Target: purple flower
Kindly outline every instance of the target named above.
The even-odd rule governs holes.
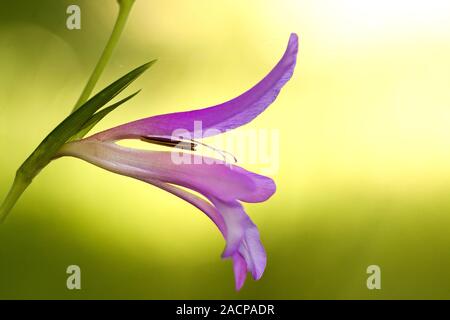
[[[266,254],[261,242],[258,229],[245,212],[240,202],[263,202],[274,194],[276,187],[272,179],[248,171],[235,165],[231,165],[217,159],[203,157],[206,161],[193,164],[173,162],[173,152],[140,150],[118,145],[116,141],[124,139],[143,139],[149,142],[174,147],[193,149],[197,141],[183,141],[173,134],[177,130],[182,129],[195,136],[199,135],[197,122],[201,123],[204,137],[221,133],[241,126],[249,122],[261,113],[274,101],[282,87],[292,76],[296,62],[298,47],[298,39],[296,34],[291,34],[287,48],[282,58],[269,74],[252,88],[236,98],[215,106],[203,109],[160,115],[131,122],[96,134],[84,139],[65,144],[57,156],[71,156],[79,158],[110,171],[144,181],[173,194],[190,203],[202,211],[215,223],[226,240],[226,246],[222,258],[232,258],[235,277],[235,286],[238,291],[243,285],[249,271],[255,280],[260,279],[266,266]],[[203,198],[185,189],[201,194]]]

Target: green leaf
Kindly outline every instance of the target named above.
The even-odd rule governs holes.
[[[21,176],[31,181],[39,172],[42,168],[46,166],[52,159],[61,146],[68,141],[71,137],[79,132],[86,123],[94,114],[98,110],[115,97],[153,64],[156,59],[133,70],[116,81],[98,93],[65,119],[45,138],[31,155],[27,158],[18,171]]]
[[[140,90],[130,95],[114,104],[103,109],[95,113],[82,127],[78,132],[67,141],[68,142],[80,139],[84,137],[91,129],[107,115],[118,107],[132,98],[140,92]]]

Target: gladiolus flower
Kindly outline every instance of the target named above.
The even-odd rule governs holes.
[[[261,113],[275,100],[281,89],[291,77],[295,67],[298,48],[298,39],[296,34],[291,34],[287,48],[283,56],[276,66],[256,85],[241,95],[227,102],[203,109],[153,116],[121,125],[93,135],[87,138],[67,143],[61,148],[57,156],[68,156],[77,157],[109,171],[134,178],[146,182],[173,194],[190,203],[202,211],[216,224],[227,242],[222,257],[232,259],[235,278],[235,286],[238,291],[243,285],[248,271],[256,281],[262,277],[266,264],[266,254],[257,228],[243,209],[241,202],[257,203],[265,201],[274,194],[276,187],[272,179],[248,171],[236,165],[231,165],[217,159],[207,158],[200,163],[175,163],[170,151],[160,151],[140,150],[119,145],[115,142],[124,139],[138,139],[157,144],[185,149],[194,150],[198,142],[191,140],[185,141],[172,133],[181,129],[194,135],[198,135],[196,123],[202,123],[203,137],[225,132],[248,123]],[[203,198],[194,193],[201,194]]]

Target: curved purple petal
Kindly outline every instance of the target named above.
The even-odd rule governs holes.
[[[191,158],[191,163],[177,163],[173,157],[183,155],[195,156],[191,154],[131,149],[111,142],[103,142],[88,140],[82,140],[69,143],[63,146],[59,152],[60,156],[75,156],[112,172],[143,180],[150,179],[183,186],[201,193],[213,196],[223,201],[241,200],[247,202],[261,202],[266,200],[275,192],[276,188],[272,179],[248,171],[240,167],[226,164],[220,160],[206,157],[196,158]],[[195,163],[196,159],[202,163]]]
[[[255,280],[259,280],[262,276],[266,266],[267,260],[266,253],[260,239],[259,231],[255,225],[252,222],[246,229],[243,241],[243,245],[240,247],[239,251],[243,256],[247,262],[247,265],[251,264],[252,268],[248,267],[252,274],[252,276]]]
[[[226,258],[231,257],[233,262],[233,269],[235,277],[235,284],[236,290],[240,290],[244,283],[246,278],[247,271],[251,272],[254,279],[259,280],[263,274],[266,264],[266,254],[261,242],[257,228],[245,212],[239,202],[225,203],[207,195],[204,195],[211,200],[214,205],[196,195],[171,184],[161,182],[156,180],[146,179],[145,181],[168,192],[173,194],[190,203],[205,213],[217,226],[226,240],[227,244],[222,257]]]
[[[266,264],[266,254],[261,242],[259,233],[257,228],[245,212],[241,204],[237,201],[225,202],[214,198],[210,198],[211,201],[223,217],[227,226],[231,226],[235,230],[242,230],[241,236],[237,250],[245,260],[247,269],[251,272],[254,279],[256,280],[260,279],[264,271]],[[230,250],[229,252],[225,251],[222,256],[225,257],[233,256],[236,252]],[[227,232],[227,242],[230,235]],[[232,220],[227,222],[227,219]]]
[[[185,130],[194,135],[194,138],[211,136],[244,125],[252,120],[266,109],[277,97],[281,89],[291,77],[295,67],[298,48],[298,38],[296,34],[292,33],[286,50],[283,56],[276,66],[255,86],[239,96],[227,102],[214,106],[197,110],[160,115],[142,119],[125,124],[93,135],[90,139],[95,139],[103,141],[110,141],[133,138],[139,138],[143,136],[155,136],[170,137],[175,130],[181,129]]]
[[[113,172],[135,178],[149,183],[173,194],[190,203],[205,213],[217,226],[226,240],[226,246],[221,257],[233,259],[236,287],[237,291],[241,288],[245,280],[246,271],[250,271],[254,279],[259,279],[263,274],[266,264],[266,254],[261,242],[257,228],[245,212],[242,205],[236,200],[242,198],[261,199],[269,197],[267,191],[257,192],[259,185],[266,189],[269,178],[262,177],[238,167],[229,167],[223,164],[174,164],[170,157],[171,152],[161,152],[130,149],[114,143],[82,140],[65,144],[59,152],[59,156],[74,156]],[[177,186],[186,187],[201,194],[207,198],[209,202]],[[274,187],[271,192],[275,191]]]
[[[233,269],[235,277],[235,287],[238,292],[242,287],[243,286],[246,279],[247,273],[247,266],[245,260],[240,253],[236,253],[232,256],[233,262]]]

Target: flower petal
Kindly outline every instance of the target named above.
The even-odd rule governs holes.
[[[276,187],[272,179],[248,171],[242,168],[232,165],[227,165],[220,160],[204,157],[191,159],[191,163],[178,163],[178,158],[174,160],[179,154],[171,152],[140,150],[124,147],[111,142],[102,142],[90,140],[81,140],[65,144],[59,151],[59,156],[74,156],[113,172],[143,180],[151,179],[183,186],[203,194],[207,194],[224,201],[239,200],[249,202],[259,202],[267,200],[275,191]],[[192,154],[182,153],[182,155],[192,156]]]
[[[266,253],[262,244],[260,238],[259,232],[256,226],[252,223],[251,227],[247,225],[242,245],[239,251],[245,258],[247,265],[251,264],[251,268],[248,269],[252,272],[252,276],[255,280],[259,280],[262,276],[266,266],[267,260]]]
[[[246,279],[247,273],[247,267],[246,263],[244,259],[241,255],[240,253],[236,253],[232,256],[233,262],[233,269],[235,277],[235,287],[238,292],[242,287]]]
[[[182,129],[187,131],[192,134],[194,138],[211,136],[244,125],[252,120],[266,109],[277,97],[281,89],[291,77],[295,67],[298,48],[298,39],[297,35],[293,33],[290,37],[287,48],[283,56],[276,66],[255,86],[239,96],[224,103],[215,106],[197,110],[160,115],[142,119],[135,121],[104,131],[92,136],[91,139],[95,139],[103,141],[111,141],[132,138],[139,138],[143,136],[154,136],[171,137],[175,130]]]
[[[227,242],[229,237],[237,238],[240,235],[239,249],[238,250],[246,262],[247,269],[251,272],[254,279],[256,280],[260,279],[265,269],[267,259],[265,251],[260,239],[258,229],[245,212],[241,204],[237,201],[225,202],[217,199],[211,198],[211,201],[224,218],[227,228],[232,228],[236,234],[231,235],[227,232]],[[224,251],[223,257],[233,256],[236,253],[232,251],[228,252]]]
[[[256,280],[260,279],[264,271],[266,264],[266,254],[259,237],[259,232],[254,224],[247,215],[240,204],[236,202],[225,203],[211,196],[211,201],[215,206],[198,196],[171,184],[161,182],[156,180],[146,179],[145,181],[153,185],[173,194],[190,203],[205,213],[217,226],[226,240],[227,244],[222,257],[226,258],[231,256],[233,263],[233,268],[235,276],[235,282],[236,290],[240,290],[245,281],[247,271],[251,272],[254,279]]]

